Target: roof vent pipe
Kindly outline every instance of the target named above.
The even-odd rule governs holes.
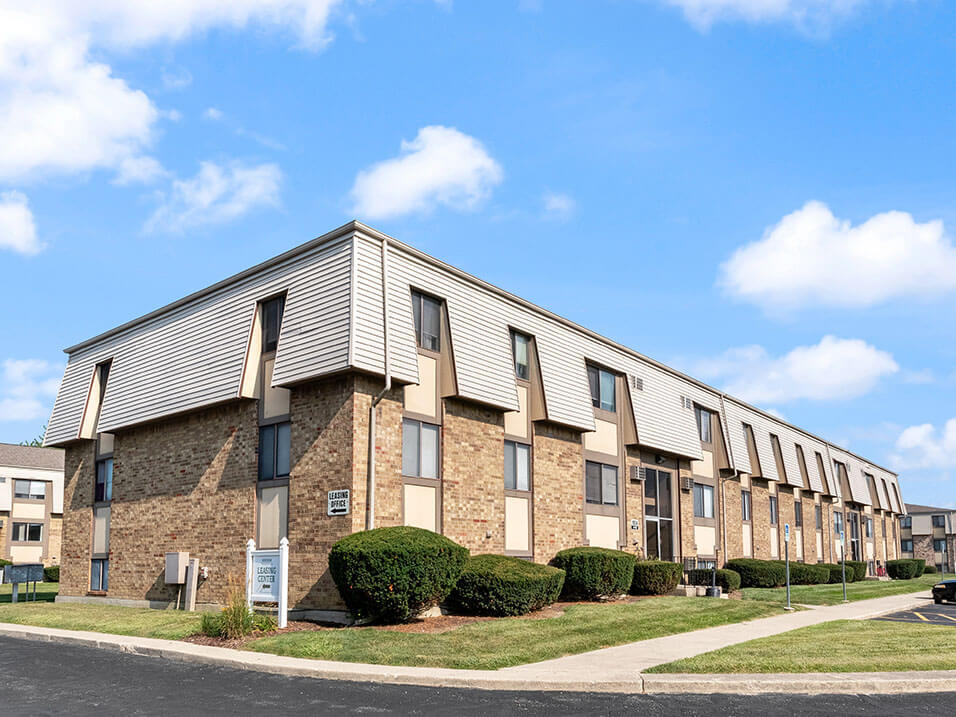
[[[390,370],[388,328],[388,246],[387,239],[383,237],[381,243],[381,263],[383,327],[383,355],[385,382],[383,390],[374,397],[370,405],[368,451],[367,500],[366,529],[371,531],[375,526],[374,516],[375,510],[376,426],[376,410],[379,403],[391,389],[392,382]]]

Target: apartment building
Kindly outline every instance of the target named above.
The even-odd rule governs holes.
[[[561,549],[581,545],[603,546],[703,567],[737,556],[783,557],[784,524],[792,525],[791,559],[813,562],[838,560],[840,532],[846,531],[848,557],[869,561],[872,573],[899,553],[898,518],[904,508],[896,474],[355,221],[191,296],[67,349],[69,359],[46,435],[46,444],[66,448],[66,506],[60,598],[114,600],[160,605],[175,599],[175,588],[162,583],[164,551],[187,550],[210,570],[198,593],[199,603],[219,602],[229,574],[243,574],[243,545],[251,536],[262,547],[290,539],[290,606],[299,611],[338,610],[343,606],[327,570],[326,552],[341,536],[370,527],[410,524],[439,532],[477,552],[504,553],[546,563]],[[348,491],[348,511],[331,510],[331,491]]]
[[[956,570],[956,510],[913,504],[905,504],[906,514],[900,517],[901,557],[923,559],[927,565],[935,565],[940,572],[951,572]]]
[[[42,563],[47,566],[58,564],[61,552],[63,497],[64,450],[24,446],[0,443],[0,558],[15,563]]]

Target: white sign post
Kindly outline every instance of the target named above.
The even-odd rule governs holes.
[[[287,627],[288,597],[288,567],[289,545],[287,538],[282,537],[279,549],[257,550],[253,539],[248,540],[246,548],[246,600],[250,608],[257,602],[278,602],[278,627],[283,628]]]

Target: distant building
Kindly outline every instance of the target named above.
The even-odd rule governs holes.
[[[63,500],[64,450],[14,445],[0,443],[0,558],[16,563],[41,562],[45,565],[59,564],[61,547]]]
[[[901,553],[904,558],[924,559],[927,565],[935,565],[940,571],[952,572],[956,567],[956,514],[956,510],[913,504],[906,504],[906,514],[900,517],[901,529]]]

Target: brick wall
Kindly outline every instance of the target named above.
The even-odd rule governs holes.
[[[48,548],[45,563],[47,565],[58,565],[60,561],[62,545],[63,519],[61,515],[51,515],[49,522],[49,533]],[[2,541],[2,535],[0,535],[0,541]]]
[[[791,532],[791,542],[789,548],[791,561],[797,561],[796,551],[794,546],[795,536],[795,513],[793,487],[779,483],[777,492],[778,502],[778,523],[777,527],[779,538],[779,559],[783,560],[785,556],[784,526],[789,523]]]
[[[89,586],[90,557],[92,534],[92,502],[95,471],[94,464],[94,445],[92,441],[77,441],[68,445],[64,453],[64,499],[63,532],[61,544],[61,564],[59,594],[66,596],[81,596],[87,593]]]
[[[690,461],[680,460],[678,466],[677,476],[674,488],[678,496],[679,504],[678,508],[679,522],[679,542],[675,541],[675,546],[680,546],[680,555],[674,559],[695,558],[697,554],[694,527],[693,500],[693,491],[686,491],[682,489],[683,478],[692,478],[693,474],[690,465]]]
[[[753,478],[751,482],[752,501],[753,551],[753,557],[759,559],[771,559],[770,530],[770,514],[768,481]]]
[[[935,554],[933,548],[933,539],[931,535],[913,535],[914,552],[913,557],[917,559],[921,559],[925,560],[927,565],[935,565]]]
[[[726,521],[720,520],[719,527],[722,531],[726,523],[726,555],[722,555],[722,563],[731,559],[744,557],[743,549],[741,484],[739,478],[731,478],[727,479],[718,479],[722,485]]]
[[[547,563],[559,550],[582,545],[584,530],[583,514],[584,488],[582,448],[580,433],[547,423],[535,423],[534,431],[533,467],[535,484],[533,513],[534,533],[534,558],[536,562]]]
[[[645,557],[645,538],[646,524],[644,520],[644,484],[639,481],[631,481],[632,468],[641,466],[641,455],[639,449],[629,446],[626,450],[625,464],[622,476],[623,495],[626,524],[625,525],[625,539],[626,545],[623,549],[641,558]],[[631,530],[631,519],[638,519],[641,527],[637,530]]]

